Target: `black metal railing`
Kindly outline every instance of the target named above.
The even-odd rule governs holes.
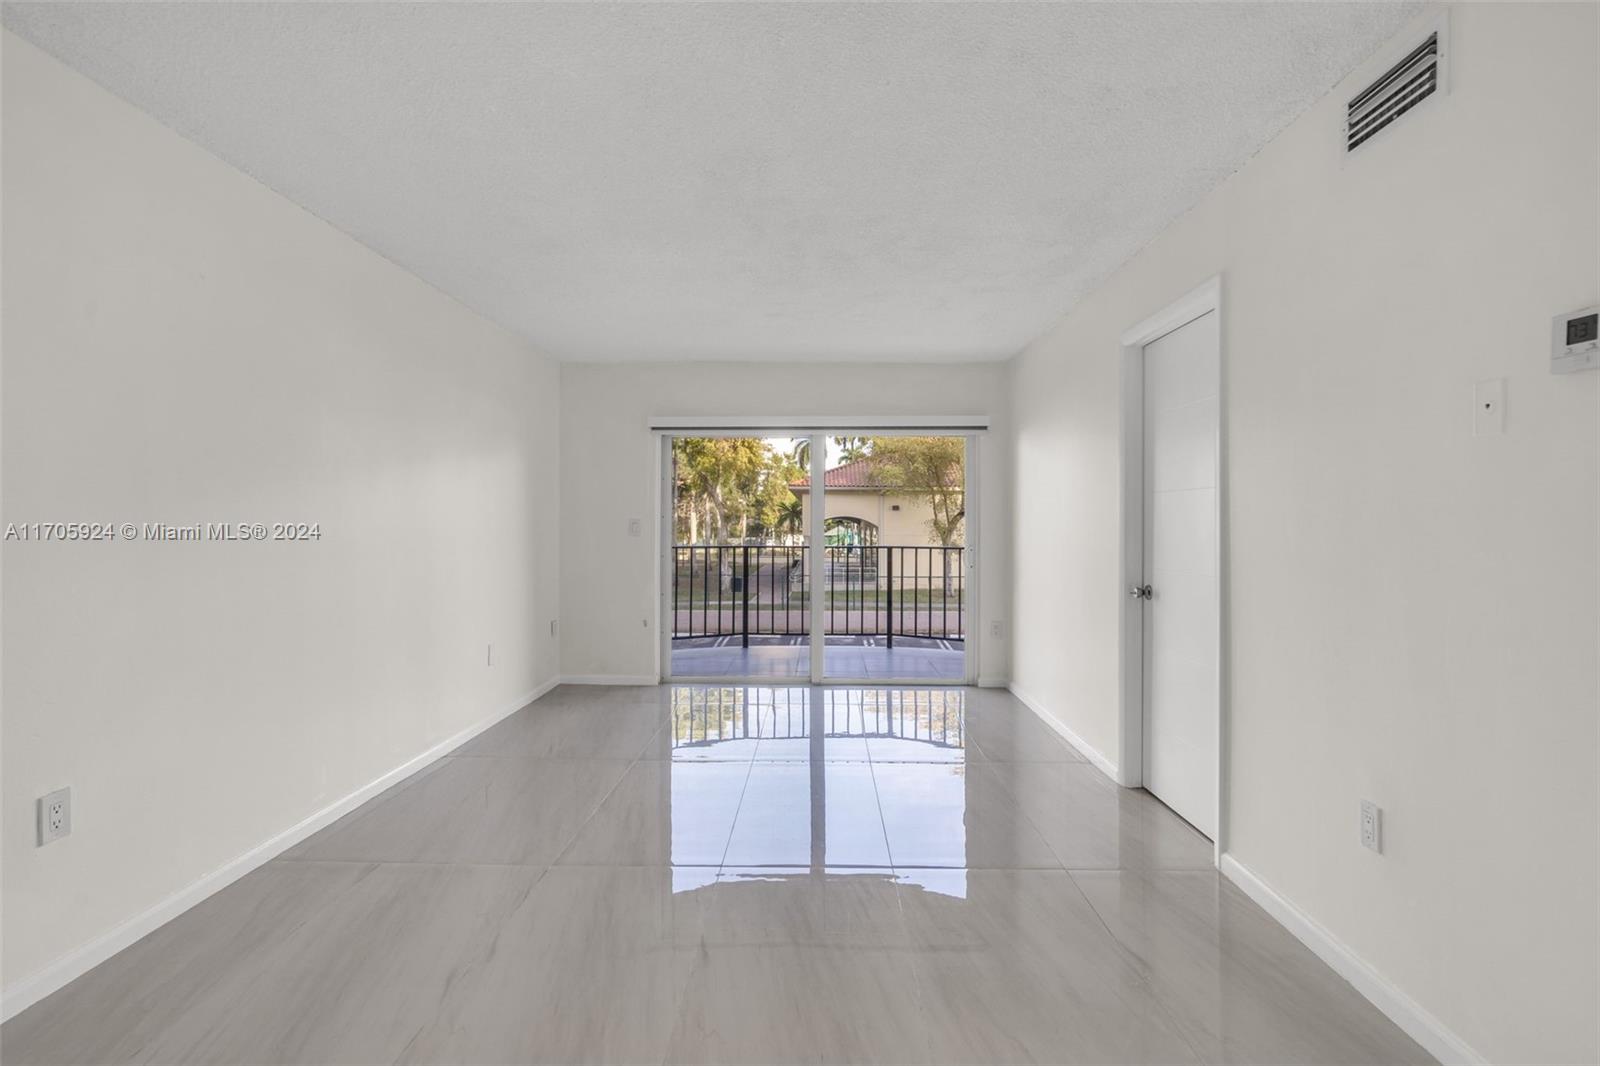
[[[896,636],[960,641],[965,637],[965,548],[937,546],[829,546],[823,549],[824,635],[883,636],[891,647]],[[809,551],[805,546],[709,544],[675,546],[672,580],[672,637],[678,639],[737,635],[747,647],[751,636],[803,637],[809,633],[811,609]]]

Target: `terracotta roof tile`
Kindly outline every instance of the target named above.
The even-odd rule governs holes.
[[[843,464],[825,472],[824,483],[826,489],[880,489],[889,487],[873,481],[873,464],[870,458]],[[790,489],[808,489],[811,480],[807,477],[791,482]]]

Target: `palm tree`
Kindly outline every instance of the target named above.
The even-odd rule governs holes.
[[[811,445],[809,436],[798,440],[793,449],[793,459],[796,465],[809,477],[810,469],[810,459]]]
[[[777,531],[789,536],[803,536],[804,510],[802,500],[792,497],[778,507]]]
[[[840,459],[842,463],[852,463],[865,458],[870,454],[871,446],[867,437],[857,437],[839,436],[834,438],[835,442],[841,449]]]

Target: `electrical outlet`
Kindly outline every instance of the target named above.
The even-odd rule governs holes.
[[[1370,800],[1362,800],[1361,805],[1361,842],[1363,846],[1377,853],[1382,853],[1382,809]]]
[[[1002,622],[998,620],[991,621],[990,632],[991,638],[1000,639],[1003,635],[1003,629]]]
[[[639,537],[642,533],[642,523],[640,519],[636,518],[631,518],[628,523],[628,532],[631,537]]]
[[[70,834],[72,825],[70,788],[64,788],[48,794],[38,801],[38,845],[42,846]]]

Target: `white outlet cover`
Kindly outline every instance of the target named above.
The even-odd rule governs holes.
[[[47,794],[38,801],[38,842],[40,847],[70,834],[72,825],[70,788],[63,788]]]
[[[628,532],[630,536],[636,537],[642,535],[642,524],[641,520],[637,518],[629,519],[628,526]]]
[[[1363,800],[1361,804],[1361,841],[1364,847],[1378,853],[1382,853],[1382,809],[1370,800]]]

